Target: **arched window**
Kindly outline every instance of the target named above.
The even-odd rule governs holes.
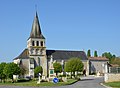
[[[38,44],[35,45],[39,46],[39,41],[35,42]]]
[[[36,42],[32,41],[32,46],[36,46],[35,45],[34,43]]]
[[[36,49],[36,54],[39,54],[39,49]]]
[[[31,54],[34,54],[34,49],[31,49]]]
[[[43,46],[43,41],[41,41],[41,46]]]

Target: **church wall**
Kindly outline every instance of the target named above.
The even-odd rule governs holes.
[[[43,75],[47,76],[48,72],[47,68],[48,70],[47,65],[47,60],[46,56],[43,56],[41,59],[41,65],[43,68]]]
[[[21,66],[26,70],[25,74],[26,72],[25,76],[29,76],[29,59],[21,59],[20,67]]]
[[[42,66],[43,70],[43,75],[47,76],[47,61],[46,56],[30,56],[30,58],[34,58],[34,65],[35,67],[40,66]]]

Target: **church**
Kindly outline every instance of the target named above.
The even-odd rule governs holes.
[[[42,66],[43,70],[43,75],[47,77],[48,77],[49,71],[49,64],[51,56],[52,56],[53,60],[61,63],[61,65],[65,65],[63,64],[68,60],[73,57],[81,58],[81,62],[82,61],[84,65],[84,70],[85,68],[88,75],[89,73],[89,61],[87,57],[85,52],[83,51],[77,51],[61,50],[48,50],[46,45],[46,39],[42,33],[38,16],[38,13],[36,12],[33,22],[31,32],[29,37],[28,38],[27,42],[27,46],[20,55],[15,58],[14,59],[13,61],[20,66],[24,67],[27,71],[25,75],[26,76],[34,77],[34,71],[35,67],[40,66]]]

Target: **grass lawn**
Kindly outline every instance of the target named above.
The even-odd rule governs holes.
[[[74,79],[68,79],[68,82],[60,82],[55,84],[52,82],[42,82],[39,84],[37,84],[37,81],[33,81],[25,82],[11,83],[6,83],[8,82],[4,83],[0,83],[0,85],[6,85],[10,86],[8,85],[19,86],[32,86],[36,87],[41,86],[60,86],[69,85],[74,83],[78,81]]]
[[[118,82],[112,82],[104,83],[105,85],[115,88],[120,88],[120,81]]]

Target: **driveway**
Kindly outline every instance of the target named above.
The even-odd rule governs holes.
[[[63,86],[57,87],[25,87],[11,86],[0,86],[0,88],[106,88],[102,86],[101,87],[100,83],[103,82],[103,77],[98,77],[90,76],[86,76],[88,77],[83,77],[81,78],[82,80],[72,85]]]

